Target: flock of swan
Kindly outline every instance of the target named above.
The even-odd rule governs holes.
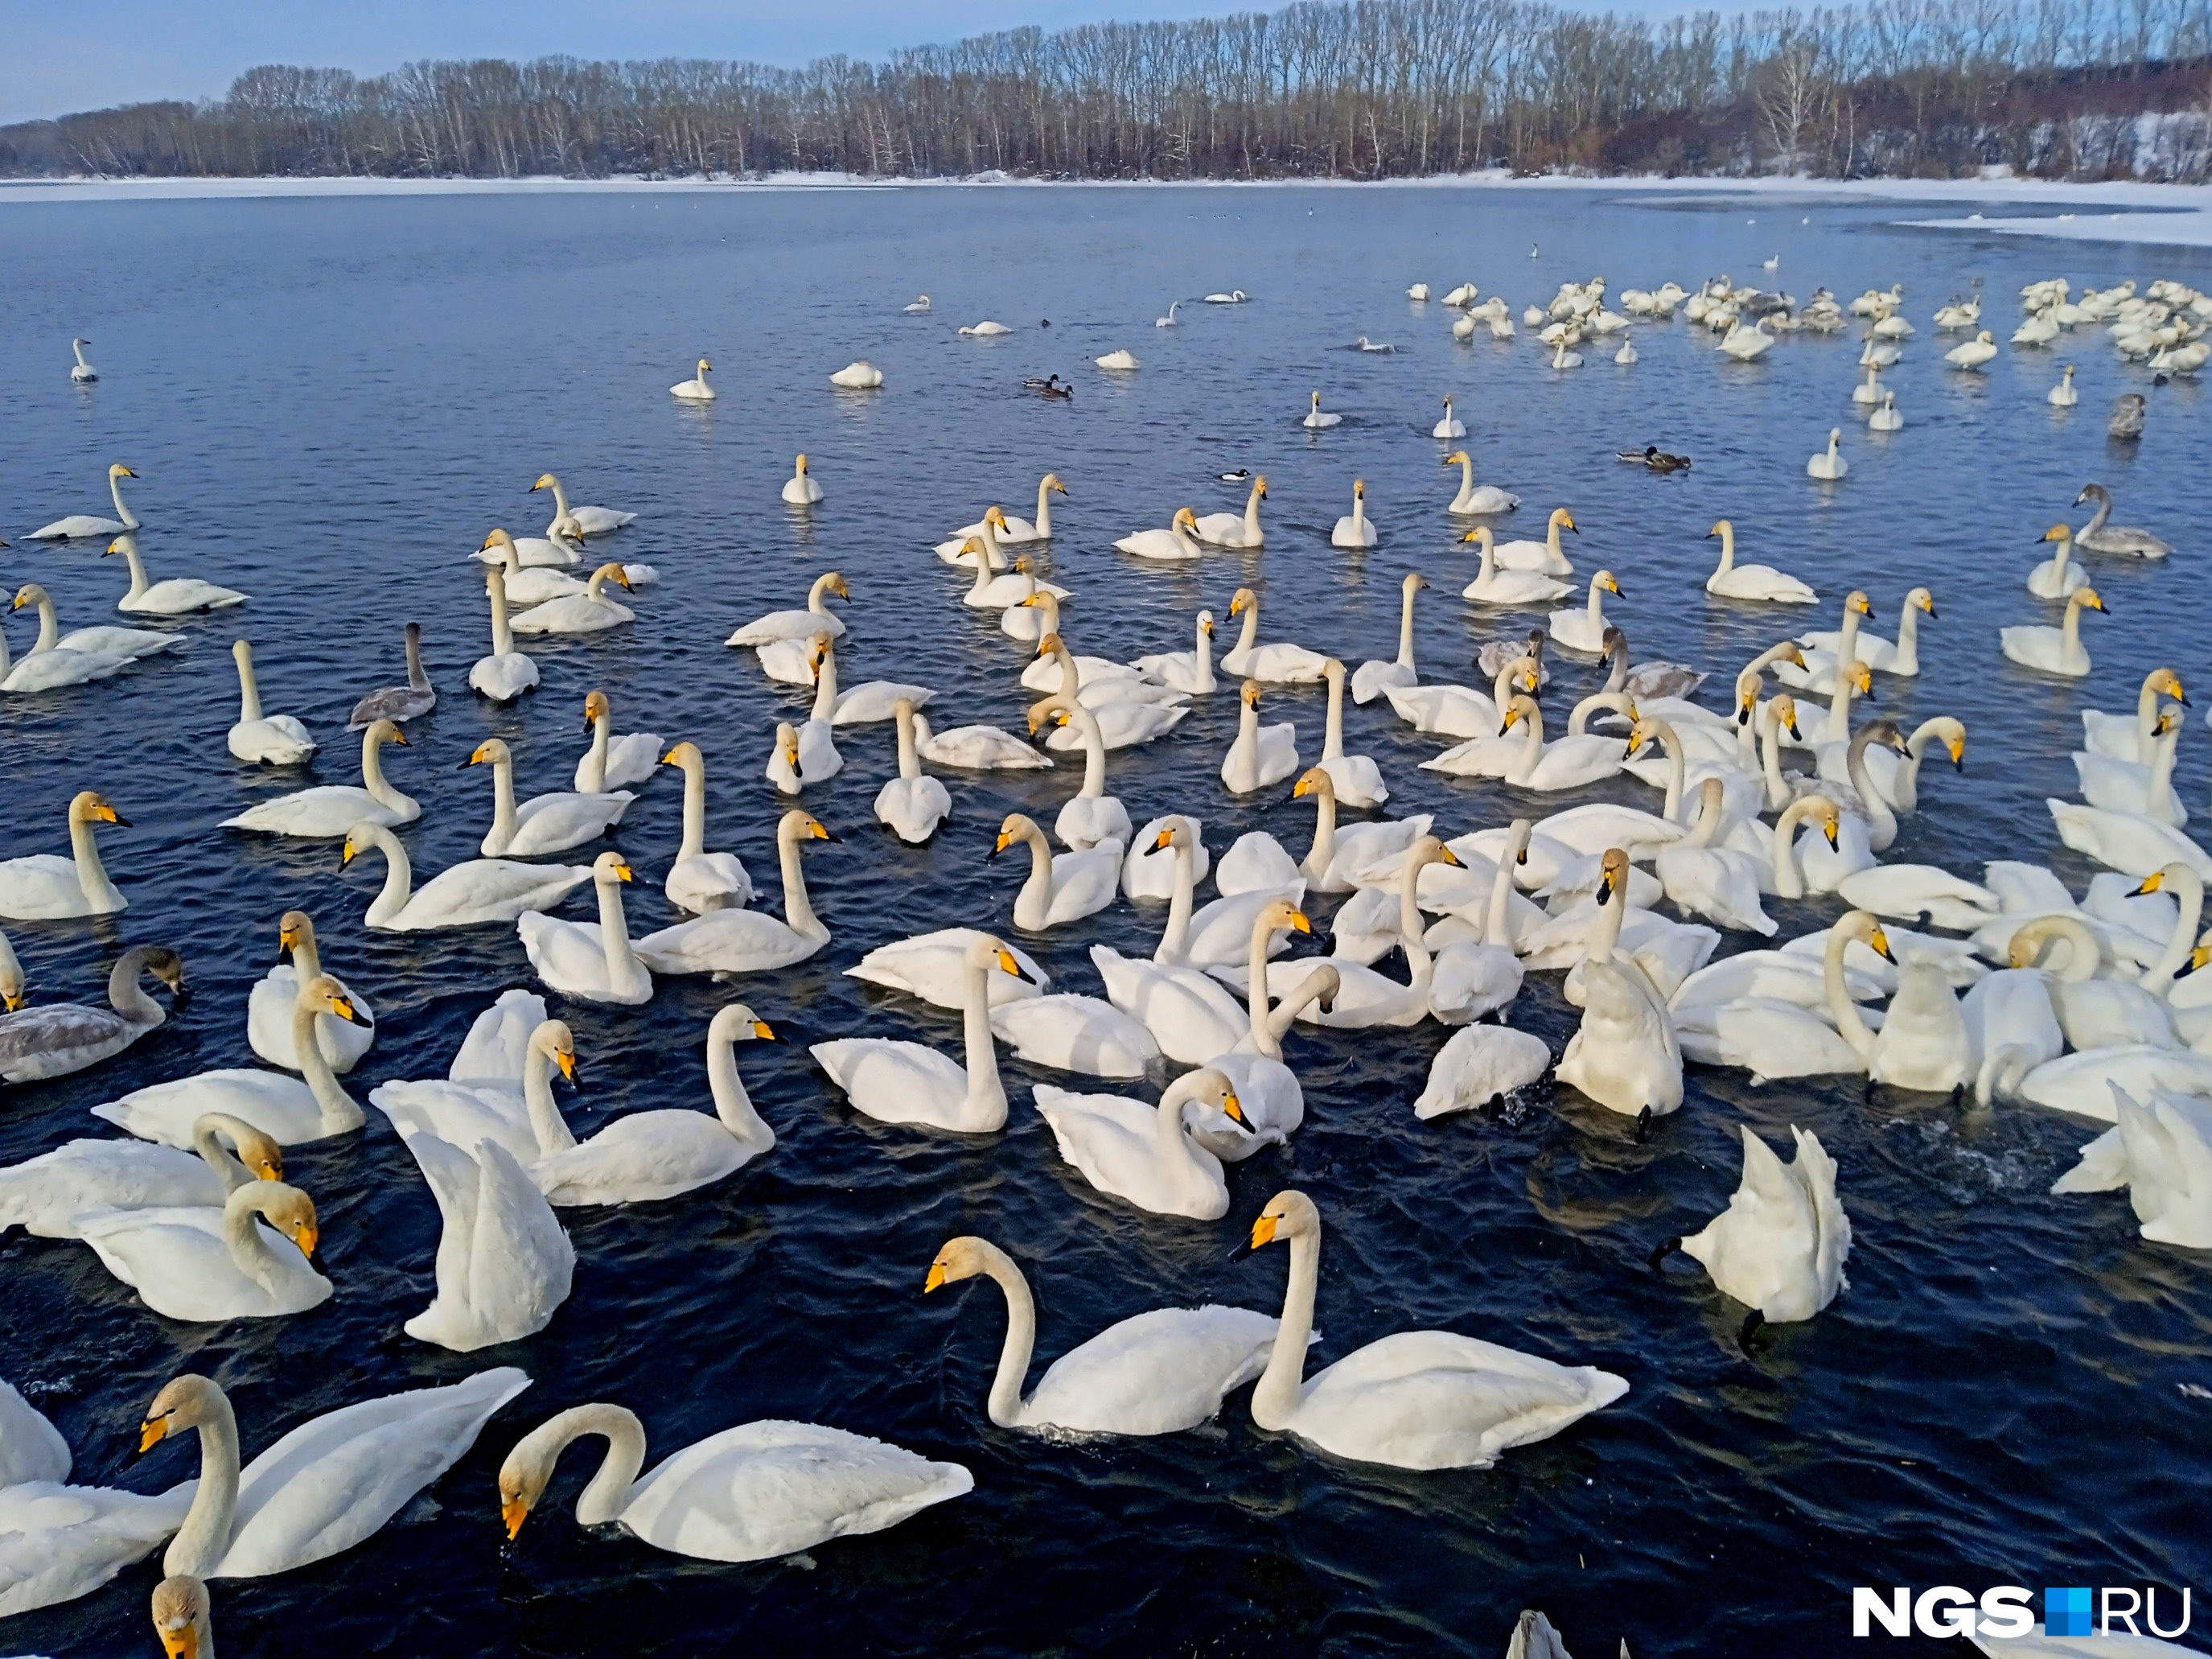
[[[1404,577],[1396,655],[1353,663],[1272,630],[1251,585],[1153,652],[1090,634],[1078,592],[1044,578],[1060,477],[1039,481],[1031,519],[990,505],[936,543],[948,616],[991,617],[1003,639],[1009,725],[932,723],[933,687],[847,672],[895,661],[899,618],[835,569],[727,635],[744,667],[810,700],[748,757],[788,805],[774,836],[781,914],[708,824],[701,744],[617,728],[609,696],[592,690],[571,787],[520,798],[515,746],[496,738],[434,762],[489,772],[480,854],[417,881],[403,833],[424,811],[386,769],[438,699],[409,623],[406,679],[359,700],[359,781],[283,789],[207,829],[320,842],[383,869],[362,927],[457,933],[455,951],[515,944],[539,984],[489,1003],[446,1067],[364,1091],[412,1155],[443,1221],[433,1298],[404,1324],[412,1340],[470,1353],[543,1331],[573,1288],[564,1209],[682,1199],[777,1151],[740,1073],[782,969],[833,949],[849,975],[962,1017],[953,1049],[859,1032],[811,1045],[817,1067],[855,1114],[923,1133],[993,1135],[1014,1111],[1000,1053],[1065,1079],[1027,1091],[1072,1176],[1132,1212],[1218,1223],[1233,1211],[1226,1168],[1297,1134],[1307,1114],[1291,1031],[1449,1027],[1411,1111],[1418,1121],[1480,1109],[1549,1076],[1644,1132],[1683,1104],[1686,1064],[1775,1080],[1820,1075],[2060,1112],[2096,1127],[2057,1192],[2126,1194],[2147,1239],[2212,1249],[2212,975],[2203,893],[2212,870],[2172,784],[2187,697],[2172,665],[2145,665],[2132,708],[2082,710],[2078,798],[2048,802],[2057,838],[2104,868],[2082,894],[2024,858],[1959,871],[1884,857],[1922,799],[1923,762],[1964,764],[1963,722],[1862,718],[1881,681],[1920,675],[1919,629],[1942,626],[1936,591],[1832,595],[1739,552],[1727,519],[1707,594],[1771,616],[1771,642],[1719,681],[1678,662],[1637,662],[1604,605],[1624,584],[1571,561],[1571,508],[1547,506],[1541,538],[1500,538],[1521,497],[1480,483],[1449,398],[1434,434],[1474,568],[1462,598],[1541,624],[1484,654],[1475,684],[1423,677],[1413,620],[1430,576]],[[1004,1427],[1109,1436],[1177,1434],[1212,1419],[1248,1383],[1252,1421],[1336,1457],[1417,1471],[1483,1468],[1621,1399],[1627,1378],[1453,1330],[1343,1331],[1344,1358],[1309,1369],[1327,1198],[1291,1188],[1234,1223],[1246,1251],[1286,1247],[1282,1308],[1160,1308],[1121,1322],[1031,1372],[1037,1316],[1022,1264],[980,1236],[945,1241],[922,1288],[989,1279],[1007,1319],[987,1414]],[[358,1134],[370,1120],[350,1076],[377,1048],[376,1012],[304,911],[270,906],[283,955],[241,1011],[259,1066],[185,1072],[95,1105],[105,1127],[0,1172],[0,1224],[83,1246],[151,1310],[185,1324],[287,1317],[328,1300],[313,1196],[285,1179],[287,1149]],[[211,1656],[210,1581],[289,1571],[360,1544],[459,1459],[530,1378],[495,1365],[453,1384],[365,1399],[297,1425],[249,1463],[223,1388],[186,1371],[147,1400],[143,1447],[198,1432],[200,1477],[154,1494],[70,1484],[70,1448],[21,1394],[0,1382],[0,1615],[86,1595],[165,1545],[154,1617],[171,1656]],[[647,1461],[644,1423],[620,1402],[561,1403],[513,1445],[497,1477],[507,1532],[519,1534],[577,1439],[605,1443],[575,1516],[705,1560],[758,1561],[888,1527],[972,1489],[970,1472],[836,1425],[754,1420]],[[1006,915],[907,938],[836,936],[808,888],[807,849],[860,831],[799,804],[848,760],[890,763],[873,812],[900,843],[930,843],[953,807],[945,775],[1055,768],[1057,811],[1008,815],[975,851],[1026,866]],[[1813,1319],[1847,1287],[1849,1172],[1796,1127],[1786,1157],[1747,1127],[1727,1207],[1652,1252],[1686,1256],[1742,1311],[1740,1330]],[[492,528],[477,548],[489,647],[467,676],[477,696],[505,705],[540,684],[523,641],[621,629],[658,582],[650,566],[599,556],[635,514],[580,504],[547,472],[555,509],[541,536]],[[578,1140],[556,1095],[590,1054],[561,1011],[646,1005],[669,975],[738,982],[703,1033],[712,1105],[634,1111]],[[1599,278],[1523,314],[1565,368],[1573,346],[1681,313],[1747,362],[1789,331],[1868,319],[1866,392],[1906,335],[1900,293],[1796,304],[1719,279],[1607,297]],[[0,1070],[18,1114],[37,1110],[36,1083],[100,1066],[161,1028],[191,941],[131,943],[113,961],[104,1000],[35,1000],[0,934]],[[2049,509],[2095,508],[2045,535],[2002,653],[2057,682],[2086,676],[2098,567],[2169,555],[2094,482]],[[127,911],[101,839],[130,828],[122,779],[76,794],[63,823],[10,825],[27,854],[0,860],[0,921],[71,925]],[[1187,805],[1139,823],[1111,790],[1110,758],[1165,738],[1206,697],[1237,712],[1217,775],[1225,797],[1310,805],[1303,849],[1261,830],[1209,846],[1206,780],[1187,779]],[[183,641],[175,629],[104,624],[64,632],[46,587],[15,592],[40,629],[0,691],[97,696]],[[2193,373],[2212,301],[2167,282],[2069,299],[2063,282],[2024,293],[2036,337],[2106,319],[2150,365]],[[248,595],[185,575],[153,580],[118,463],[106,479],[115,515],[70,514],[31,534],[125,559],[118,613],[145,622],[239,612]],[[1346,700],[1436,741],[1424,769],[1500,785],[1486,824],[1393,816],[1383,768],[1346,747]],[[682,775],[682,841],[654,861],[678,922],[633,937],[623,903],[637,864],[606,842],[664,767]],[[1191,566],[1271,547],[1262,476],[1240,512],[1176,514],[1114,544],[1136,562]],[[1090,945],[1095,987],[1060,986],[1021,946],[1126,903],[1166,907],[1149,956]],[[249,639],[237,639],[234,757],[286,777],[325,739],[262,702]],[[1559,973],[1581,1024],[1561,1053],[1510,1020],[1527,975]],[[1458,333],[1513,334],[1510,309],[1466,284],[1443,295]],[[1765,902],[1815,895],[1843,907],[1828,927],[1785,939]],[[1294,686],[1326,688],[1320,744],[1271,714]],[[1565,658],[1604,672],[1604,684],[1564,710],[1541,695]],[[1363,481],[1331,545],[1375,546]],[[825,497],[802,453],[782,500],[811,513]],[[1617,779],[1623,797],[1550,810],[1547,796]],[[676,398],[714,398],[704,358]],[[1947,307],[1939,327],[1972,328],[1979,303]]]

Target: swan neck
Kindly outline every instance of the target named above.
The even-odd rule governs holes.
[[[72,854],[80,889],[84,896],[99,909],[110,910],[122,908],[124,899],[107,874],[97,845],[96,831],[92,821],[71,816],[70,823]]]
[[[1048,839],[1040,829],[1031,829],[1023,836],[1030,856],[1030,870],[1018,902],[1022,908],[1034,908],[1042,920],[1048,911],[1051,897],[1052,854]]]
[[[1239,653],[1250,652],[1255,647],[1258,623],[1258,605],[1255,603],[1246,610],[1237,649]]]
[[[1863,1060],[1870,1057],[1875,1037],[1849,995],[1844,975],[1844,960],[1850,939],[1839,923],[1830,933],[1823,959],[1824,991],[1827,1006],[1840,1034]]]
[[[1255,1389],[1250,1408],[1254,1421],[1262,1428],[1279,1431],[1291,1421],[1301,1401],[1305,1352],[1311,1334],[1320,1246],[1318,1220],[1289,1239],[1291,1266],[1282,1314],[1267,1364]]]
[[[387,922],[403,912],[411,898],[411,864],[403,845],[387,831],[380,830],[374,843],[386,859],[386,873],[380,892],[366,913],[365,921],[372,927]]]
[[[620,985],[631,977],[635,961],[627,929],[624,907],[618,878],[603,877],[597,881],[602,948],[611,985]]]
[[[1105,753],[1102,732],[1097,721],[1087,707],[1075,702],[1073,718],[1081,736],[1085,756],[1084,780],[1079,793],[1082,799],[1103,799],[1105,781]]]
[[[1401,617],[1396,665],[1410,671],[1415,668],[1413,651],[1415,588],[1409,585],[1405,590],[1401,602]]]
[[[1662,815],[1669,822],[1680,822],[1686,782],[1686,763],[1682,745],[1674,728],[1665,721],[1654,722],[1659,738],[1666,749],[1668,758],[1668,781]]]
[[[549,1157],[571,1149],[577,1144],[552,1096],[551,1077],[556,1063],[551,1053],[532,1045],[524,1068],[524,1097],[526,1113],[541,1157]]]
[[[111,496],[117,511],[118,519],[129,529],[135,530],[140,526],[140,521],[125,502],[121,493],[119,476],[110,474]],[[2109,511],[2109,507],[2102,510]]]
[[[240,693],[240,720],[241,724],[260,721],[264,717],[257,678],[249,652],[240,651],[236,657]]]
[[[1610,963],[1613,958],[1625,921],[1628,902],[1625,887],[1598,908],[1598,913],[1587,937],[1584,958],[1585,963]]]
[[[1518,854],[1517,837],[1510,836],[1496,866],[1482,941],[1491,946],[1510,950],[1513,945],[1510,908],[1514,866]]]
[[[202,1461],[198,1484],[186,1516],[163,1558],[164,1571],[210,1578],[228,1549],[234,1528],[240,1473],[240,1448],[234,1413],[227,1399],[216,1391],[198,1428]]]
[[[1404,947],[1410,957],[1419,947],[1425,931],[1418,903],[1418,884],[1423,865],[1409,850],[1401,876],[1399,928]]]
[[[1260,484],[1256,480],[1248,495],[1248,502],[1244,518],[1244,529],[1248,544],[1257,546],[1261,534],[1259,513],[1261,496]]]
[[[811,906],[804,876],[797,833],[779,829],[778,842],[780,874],[784,887],[786,922],[794,932],[810,937],[821,937],[826,934]]]
[[[1162,965],[1182,965],[1188,959],[1188,933],[1194,903],[1195,867],[1195,848],[1185,843],[1173,847],[1173,878],[1168,920],[1152,960]]]
[[[2141,981],[2144,989],[2162,997],[2170,991],[2178,971],[2189,958],[2197,937],[2203,907],[2203,884],[2199,876],[2185,866],[2172,872],[2165,883],[2176,890],[2179,915],[2162,954]],[[2154,774],[2153,803],[2158,799]]]
[[[583,791],[589,793],[601,793],[605,790],[611,720],[610,716],[601,715],[593,719],[593,735],[581,768]]]
[[[228,1114],[204,1114],[193,1125],[192,1139],[194,1151],[223,1185],[226,1197],[255,1178],[220,1139],[224,1132],[238,1136],[250,1127]]]
[[[1049,539],[1051,535],[1051,490],[1042,479],[1037,490],[1036,506],[1033,523],[1037,539]]]
[[[1837,681],[1832,692],[1825,737],[1828,741],[1846,741],[1850,735],[1850,713],[1855,692],[1852,682],[1845,670],[1851,658],[1841,657],[1837,665]]]
[[[323,1134],[334,1135],[358,1127],[366,1121],[360,1105],[339,1085],[319,1039],[316,1026],[319,1012],[303,994],[296,999],[293,1014],[292,1036],[301,1073],[320,1110]],[[302,969],[301,987],[307,982]]]
[[[838,686],[836,650],[833,642],[825,650],[817,674],[816,696],[811,713],[811,718],[826,722],[833,720],[838,699]]]
[[[141,599],[148,590],[149,584],[143,557],[134,542],[125,541],[123,549],[130,573],[130,586],[124,603]]]
[[[1886,800],[1874,788],[1865,766],[1864,754],[1873,730],[1870,726],[1856,735],[1846,750],[1846,771],[1852,787],[1858,793],[1869,820],[1872,840],[1885,847],[1895,836],[1898,823]]]
[[[609,1446],[600,1465],[579,1498],[574,1514],[580,1525],[598,1526],[617,1520],[628,1505],[630,1492],[643,1465],[648,1444],[642,1424],[634,1413],[617,1405],[594,1403],[574,1407],[551,1420],[539,1433],[551,1430],[557,1437],[544,1451],[553,1461],[574,1441],[595,1433],[605,1436]]]
[[[757,1113],[744,1086],[736,1060],[734,1039],[709,1031],[707,1057],[711,1094],[717,1119],[734,1138],[749,1145],[774,1145],[774,1133]]]
[[[419,635],[410,631],[404,637],[404,652],[410,689],[418,691],[426,691],[432,689],[422,663]]]
[[[1302,869],[1310,881],[1318,881],[1334,860],[1337,805],[1333,788],[1316,789],[1316,814],[1313,837]]]
[[[57,648],[58,641],[58,613],[51,597],[41,597],[38,602],[40,618],[39,632],[32,649],[32,653],[50,652]]]
[[[1011,1260],[993,1246],[985,1258],[985,1272],[1002,1289],[1006,1304],[1007,1328],[987,1402],[987,1413],[993,1423],[1002,1427],[1017,1425],[1024,1413],[1022,1389],[1033,1354],[1036,1325],[1034,1297],[1025,1277]]]
[[[1719,531],[1722,545],[1721,560],[1715,574],[1724,574],[1733,571],[1735,555],[1733,526],[1725,526]]]
[[[1795,802],[1783,811],[1772,828],[1771,879],[1776,896],[1785,898],[1804,897],[1804,888],[1792,840],[1798,822],[1804,815]]]
[[[913,716],[910,711],[902,714],[896,723],[899,777],[911,781],[921,777],[921,771]]]
[[[503,757],[493,762],[495,804],[492,836],[502,852],[511,842],[519,826],[511,758]]]
[[[963,1032],[968,1085],[967,1106],[971,1121],[986,1121],[994,1118],[1003,1121],[1006,1103],[997,1061],[994,1041],[988,1018],[989,1004],[988,975],[997,969],[989,960],[971,960],[966,966],[963,1005]]]
[[[1343,717],[1344,678],[1340,672],[1328,675],[1323,757],[1323,761],[1340,759],[1343,754]]]
[[[504,580],[495,568],[489,573],[487,584],[491,622],[492,653],[495,657],[506,657],[514,653],[514,644],[510,623]]]
[[[1282,1054],[1270,1013],[1267,968],[1268,952],[1273,929],[1263,916],[1255,921],[1248,953],[1248,1015],[1251,1036],[1256,1049],[1266,1057],[1279,1060]]]
[[[110,971],[107,993],[112,1010],[136,1026],[145,1028],[162,1023],[166,1016],[161,1006],[142,988],[140,981],[143,969],[143,956],[137,951],[126,951]]]
[[[240,1186],[228,1194],[222,1210],[222,1233],[227,1253],[241,1273],[264,1288],[271,1288],[282,1263],[261,1234],[260,1195],[252,1190],[252,1183]]]

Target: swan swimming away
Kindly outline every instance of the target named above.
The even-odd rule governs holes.
[[[1809,1320],[1849,1285],[1842,1270],[1852,1242],[1850,1224],[1836,1194],[1836,1165],[1815,1136],[1792,1125],[1796,1160],[1786,1165],[1747,1125],[1741,1128],[1743,1158],[1741,1182],[1723,1212],[1693,1237],[1667,1239],[1651,1255],[1655,1268],[1676,1249],[1705,1265],[1718,1289],[1750,1309],[1739,1332],[1740,1346],[1763,1324]]]
[[[672,385],[669,389],[672,395],[679,399],[696,402],[712,402],[717,395],[708,381],[711,366],[708,359],[702,357],[697,361],[695,378]]]
[[[1140,367],[1139,361],[1126,349],[1120,349],[1094,359],[1096,365],[1101,368],[1111,371],[1126,371],[1135,370]]]

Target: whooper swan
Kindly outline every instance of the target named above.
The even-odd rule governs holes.
[[[515,921],[525,913],[550,908],[593,874],[590,866],[545,865],[501,859],[473,859],[447,867],[418,890],[412,888],[411,864],[400,841],[386,827],[361,822],[348,830],[343,850],[342,866],[369,848],[381,853],[387,861],[384,884],[363,916],[366,926],[381,931],[405,932]]]
[[[924,1045],[893,1039],[845,1038],[811,1045],[810,1052],[859,1112],[881,1121],[918,1125],[965,1133],[993,1133],[1004,1127],[1008,1108],[988,1018],[988,977],[995,971],[1019,976],[1021,969],[1003,943],[980,932],[969,940],[963,954],[964,1066]]]
[[[808,839],[833,842],[839,839],[808,813],[794,808],[781,815],[775,836],[786,911],[782,918],[745,908],[721,907],[649,934],[636,942],[637,957],[655,972],[672,974],[762,972],[784,967],[814,956],[830,941],[830,932],[811,907],[800,860],[800,844]]]
[[[27,1007],[20,968],[0,935],[0,994],[8,1012],[0,1014],[0,1081],[21,1083],[75,1073],[118,1054],[165,1022],[167,1012],[139,987],[140,976],[149,972],[178,994],[184,988],[183,963],[175,951],[161,945],[144,945],[130,947],[118,958],[108,976],[109,1008],[69,1004],[46,1004]]]
[[[364,823],[389,827],[414,821],[422,816],[419,802],[387,783],[381,769],[380,749],[387,743],[410,746],[397,726],[390,720],[377,720],[364,732],[362,752],[362,784],[317,786],[268,799],[222,821],[222,826],[253,832],[313,839],[333,839],[345,836],[355,824]]]
[[[571,507],[561,481],[550,472],[542,474],[531,487],[531,492],[549,488],[554,492],[557,510],[546,532],[549,538],[566,537],[572,539],[606,534],[635,520],[637,514],[592,506]]]
[[[193,578],[172,578],[151,583],[134,537],[127,533],[113,539],[101,556],[121,555],[126,558],[130,574],[130,588],[116,607],[120,612],[167,616],[230,608],[244,603],[248,597],[242,592]]]
[[[316,752],[319,746],[306,726],[292,714],[264,714],[249,642],[242,638],[234,643],[233,654],[240,681],[240,710],[239,720],[228,729],[226,742],[229,751],[237,760],[275,765],[302,764]]]
[[[633,871],[620,853],[601,852],[592,866],[600,915],[598,922],[574,922],[527,910],[517,919],[517,931],[533,968],[544,983],[568,994],[590,1000],[635,1006],[651,1000],[653,989],[650,971],[632,949],[623,905],[621,885],[634,879]]]
[[[126,908],[127,901],[109,877],[99,852],[94,825],[100,822],[131,827],[101,794],[88,789],[73,796],[67,814],[72,855],[31,854],[0,861],[0,917],[21,920],[60,920],[117,913]]]

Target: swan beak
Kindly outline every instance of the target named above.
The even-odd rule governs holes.
[[[1802,742],[1802,735],[1798,726],[1793,717],[1790,720],[1785,723],[1786,727],[1794,741]]]
[[[676,752],[672,749],[668,754],[663,757],[660,763],[664,765],[678,764]]]
[[[1608,903],[1614,893],[1612,872],[1608,870],[1602,873],[1595,897],[1595,903],[1601,907]]]
[[[1277,1235],[1277,1218],[1263,1213],[1254,1223],[1248,1243],[1232,1253],[1232,1259],[1256,1252],[1274,1240]]]
[[[398,746],[410,746],[404,734],[395,727],[388,740]]]
[[[1478,538],[1478,532],[1470,530],[1457,539],[1462,543],[1472,542]]]
[[[506,1527],[510,1543],[517,1538],[530,1512],[529,1505],[520,1498],[502,1500],[501,1510],[501,1518]]]
[[[573,1085],[577,1082],[579,1066],[573,1051],[556,1051],[554,1057],[563,1078]]]
[[[532,493],[538,489],[550,487],[553,482],[551,474],[545,474],[540,476],[526,493]]]
[[[1202,630],[1208,638],[1212,637],[1215,632],[1215,624],[1210,618],[1202,624]]]
[[[1948,747],[1954,769],[1962,771],[1965,744],[1963,739],[1954,739],[1948,744]]]
[[[27,1003],[27,991],[0,994],[0,1002],[4,1002],[5,1011],[10,1012],[18,1011]]]
[[[2212,963],[2212,947],[2199,945],[2193,950],[2189,958],[2176,972],[2174,976],[2177,980],[2191,974],[2207,966],[2208,963]]]
[[[279,1182],[284,1178],[281,1161],[264,1158],[255,1160],[252,1166],[259,1179]]]
[[[91,816],[97,820],[106,822],[123,827],[132,827],[130,820],[123,817],[111,805],[102,803],[93,810]]]
[[[303,1257],[312,1260],[315,1254],[319,1237],[318,1229],[313,1222],[301,1222],[292,1233],[292,1238]]]
[[[1170,846],[1172,832],[1164,829],[1157,835],[1152,851],[1165,850]]]
[[[817,820],[811,820],[812,837],[829,842],[836,843],[840,842],[842,838],[830,832]]]
[[[1300,933],[1310,934],[1313,929],[1309,917],[1302,911],[1294,910],[1289,918],[1288,926],[1291,930]]]
[[[1252,1127],[1240,1103],[1233,1090],[1225,1092],[1223,1103],[1223,1109],[1230,1118],[1251,1133]]]
[[[997,837],[994,847],[990,854],[987,854],[987,862],[1006,851],[1012,842],[1011,836],[1002,831]],[[1163,845],[1166,840],[1166,835],[1164,831],[1159,840]]]
[[[634,880],[634,871],[625,861],[616,866],[615,872],[619,881],[628,883]]]
[[[1822,825],[1827,841],[1832,850],[1836,850],[1838,847],[1839,827],[1839,820],[1832,817]],[[1887,955],[1886,945],[1882,947],[1883,955]]]
[[[1026,978],[1018,963],[1009,951],[1002,948],[997,953],[997,965],[1005,972],[1018,979]]]
[[[1579,534],[1578,526],[1571,516],[1561,518],[1561,527],[1570,532]]]
[[[1441,862],[1449,866],[1465,868],[1463,863],[1451,850],[1447,845],[1439,848]]]
[[[141,1422],[139,1451],[142,1455],[166,1437],[168,1431],[168,1416],[165,1415]]]
[[[1256,688],[1248,688],[1243,694],[1243,699],[1247,705],[1256,710],[1260,703],[1260,696]]]
[[[125,466],[120,469],[122,476],[136,478],[137,476],[132,469]]]
[[[365,1026],[369,1023],[362,1017],[348,997],[339,996],[330,999],[328,1006],[330,1012],[352,1024]]]
[[[167,1659],[191,1659],[198,1649],[198,1636],[193,1621],[189,1620],[179,1626],[158,1625],[157,1629]]]
[[[796,746],[787,748],[785,754],[787,762],[794,771],[799,770],[801,763],[799,751]]]
[[[471,753],[469,757],[453,769],[457,770],[465,770],[480,763],[483,757],[481,750]]]
[[[107,556],[114,555],[118,550],[119,544],[119,538],[118,541],[111,542],[103,551],[101,556]]]
[[[1931,595],[1920,601],[1920,608],[1933,619],[1939,619],[1936,604]]]
[[[297,946],[297,935],[294,929],[288,927],[280,931],[280,943],[279,957],[280,961]]]
[[[2160,891],[2164,875],[2161,871],[2154,872],[2144,879],[2130,896],[2143,896]]]
[[[1607,588],[1617,597],[1625,597],[1616,580],[1609,579],[1606,584]]]
[[[754,1036],[759,1040],[773,1042],[777,1040],[774,1030],[765,1022],[755,1019],[752,1023],[751,1028]]]
[[[943,1261],[933,1261],[925,1280],[924,1293],[927,1294],[941,1288],[947,1281],[947,1276]]]
[[[342,849],[342,868],[348,866],[356,854],[356,848],[349,837],[344,843]]]
[[[1870,933],[1869,942],[1880,956],[1893,963],[1896,960],[1889,945],[1885,930],[1878,927]]]

